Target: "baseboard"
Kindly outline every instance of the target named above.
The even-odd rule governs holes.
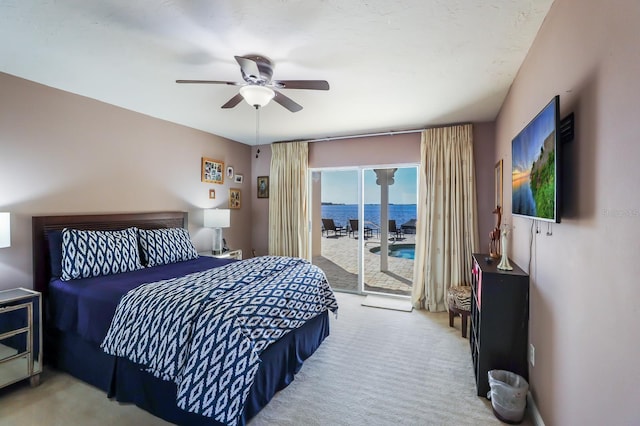
[[[545,426],[545,424],[534,400],[531,392],[528,392],[527,397],[527,404],[529,415],[533,422],[534,426]]]

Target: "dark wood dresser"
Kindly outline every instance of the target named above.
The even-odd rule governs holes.
[[[470,348],[477,387],[477,395],[486,397],[489,390],[488,371],[496,369],[514,372],[528,380],[527,348],[528,340],[529,298],[529,276],[519,267],[512,262],[513,271],[503,271],[496,268],[500,259],[494,259],[490,264],[485,260],[489,254],[473,254]]]

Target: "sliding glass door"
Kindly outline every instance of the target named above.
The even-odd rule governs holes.
[[[359,217],[359,174],[357,169],[340,169],[316,171],[312,173],[312,235],[312,262],[324,270],[334,290],[347,292],[360,293],[361,289],[359,274],[360,270],[357,239],[353,239],[354,231],[349,224]]]
[[[417,165],[402,165],[397,167],[363,167],[344,169],[320,169],[312,171],[310,180],[311,208],[311,250],[313,261],[325,271],[333,288],[338,291],[410,296],[413,273],[413,262],[417,191]]]
[[[415,245],[415,232],[417,189],[417,167],[382,167],[363,169],[363,177],[365,242],[362,253],[363,265],[363,283],[365,292],[392,295],[410,296],[412,283]]]

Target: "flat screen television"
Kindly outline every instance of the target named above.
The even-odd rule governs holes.
[[[512,141],[512,214],[537,220],[553,222],[560,222],[559,197],[559,183],[558,174],[560,138],[559,96],[555,96]]]

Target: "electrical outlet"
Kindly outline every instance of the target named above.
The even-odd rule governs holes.
[[[536,366],[535,365],[535,346],[532,344],[530,344],[529,347],[529,361],[532,367]]]

